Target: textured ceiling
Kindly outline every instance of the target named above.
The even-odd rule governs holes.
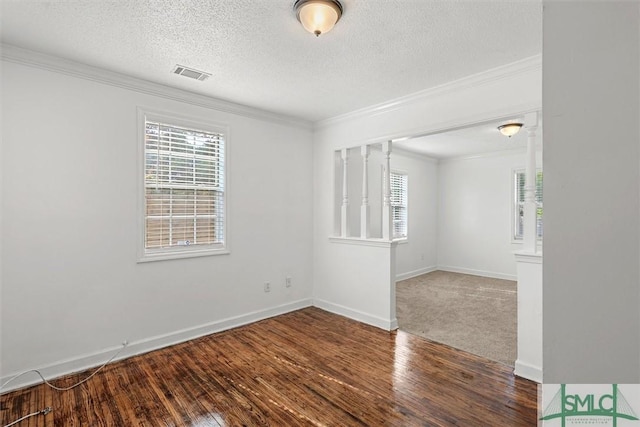
[[[541,53],[541,3],[537,1],[517,1],[343,0],[344,15],[333,31],[317,38],[303,30],[292,9],[293,0],[92,0],[24,1],[1,0],[1,35],[3,43],[54,55],[199,93],[312,121],[328,118],[415,92]],[[211,73],[212,77],[202,83],[169,73],[177,63]]]

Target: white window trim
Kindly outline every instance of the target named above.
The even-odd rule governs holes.
[[[138,232],[137,259],[138,263],[229,254],[230,250],[229,232],[230,224],[229,206],[230,202],[229,191],[230,186],[229,177],[229,163],[230,131],[227,125],[212,123],[209,119],[198,117],[188,117],[170,112],[161,111],[143,107],[137,107],[137,134],[138,154],[137,161],[138,165],[137,182],[137,214]],[[224,245],[218,245],[214,248],[204,248],[197,246],[183,246],[150,251],[146,250],[145,244],[145,123],[147,119],[200,130],[223,134],[225,138],[224,157],[224,236]]]
[[[511,224],[509,233],[511,237],[511,243],[520,245],[524,243],[524,238],[516,238],[514,231],[515,231],[516,217],[516,203],[514,190],[513,186],[516,173],[525,172],[526,174],[526,169],[523,165],[523,167],[516,167],[512,169],[509,179],[510,186],[509,197],[509,203],[511,207]],[[540,246],[542,245],[543,238],[538,236],[537,241],[537,245]],[[543,172],[543,168],[536,168],[536,174],[539,172]]]
[[[406,212],[407,216],[406,225],[406,236],[398,237],[392,237],[392,241],[396,242],[399,244],[404,244],[408,243],[409,239],[409,189],[408,191],[409,183],[409,173],[403,170],[391,169],[391,174],[405,175],[407,178],[407,195]]]

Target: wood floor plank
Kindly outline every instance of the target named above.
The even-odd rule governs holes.
[[[127,359],[110,365],[85,384],[71,391],[58,392],[41,385],[0,395],[0,417],[2,426],[31,412],[52,406],[52,413],[31,418],[19,427],[64,426],[146,427],[169,426],[213,427],[224,426],[462,426],[536,426],[537,387],[535,383],[514,377],[509,367],[465,352],[399,331],[390,333],[312,307],[295,312]],[[56,380],[59,385],[71,385],[88,374],[82,373]]]

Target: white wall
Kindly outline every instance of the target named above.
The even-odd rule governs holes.
[[[398,281],[436,270],[437,261],[437,243],[438,165],[437,160],[403,151],[395,150],[392,155],[391,164],[392,171],[406,172],[408,176],[408,236],[407,240],[398,244],[396,251],[396,274]]]
[[[104,361],[125,338],[133,344],[126,354],[311,304],[312,284],[312,137],[310,129],[241,116],[54,72],[3,61],[2,84],[2,309],[2,377],[30,368],[54,365],[44,374],[55,374]],[[228,181],[231,255],[137,264],[137,136],[136,109],[139,105],[230,126]],[[293,278],[293,286],[287,290],[283,284],[287,274]],[[263,293],[264,281],[271,281],[271,293]]]
[[[3,298],[2,294],[3,284],[3,247],[2,242],[4,217],[3,212],[3,192],[4,194],[3,175],[2,171],[3,169],[3,136],[1,131],[0,134],[0,365],[2,364],[2,360],[1,356],[3,351],[3,330],[2,326],[3,310]],[[4,114],[2,109],[0,109],[0,130],[3,129],[3,122]],[[0,83],[0,99],[3,99],[3,87]],[[0,80],[1,82],[3,71],[3,67],[0,66]],[[0,378],[3,376],[0,372]]]
[[[513,194],[513,170],[525,168],[525,150],[504,151],[479,156],[444,160],[440,161],[438,170],[439,182],[438,211],[438,269],[512,280],[516,280],[516,265],[513,252],[522,249],[522,243],[514,243],[512,238]],[[538,167],[541,167],[541,153],[538,153]]]
[[[315,272],[315,277],[326,285],[320,289],[314,288],[314,305],[323,309],[355,319],[387,330],[396,329],[397,325],[395,310],[395,261],[390,250],[390,245],[363,245],[355,242],[345,241],[335,241],[330,243],[327,254],[322,254],[333,261],[332,267]],[[340,298],[329,299],[333,295],[338,295]]]
[[[566,2],[546,1],[544,5],[543,76],[544,84],[543,101],[545,183],[545,221],[543,295],[544,381],[550,383],[640,383],[640,336],[639,301],[640,275],[639,267],[640,209],[639,197],[640,165],[639,158],[640,76],[640,5],[636,2]]]

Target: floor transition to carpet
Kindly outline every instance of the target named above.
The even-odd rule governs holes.
[[[517,320],[516,282],[441,271],[437,271],[399,282],[396,286],[397,314],[400,329],[407,332],[513,366],[516,358]]]

